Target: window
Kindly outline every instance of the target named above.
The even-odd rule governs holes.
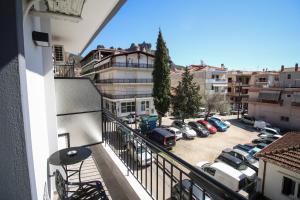
[[[107,101],[105,104],[106,109],[109,110],[109,103]]]
[[[214,176],[215,174],[215,172],[216,170],[212,168],[208,167],[203,170],[205,171],[211,175]]]
[[[231,92],[231,88],[229,87],[228,86],[227,92],[230,93]]]
[[[146,111],[144,110],[149,109],[149,101],[142,101],[141,104],[141,111]]]
[[[125,103],[121,103],[121,113],[134,112],[135,112],[135,102],[123,102]]]
[[[291,97],[291,95],[289,94],[287,94],[287,97]]]
[[[141,104],[141,111],[145,111],[145,101],[142,101]]]
[[[289,121],[289,117],[283,116],[281,116],[280,120],[281,118],[281,122],[282,121],[288,122]]]
[[[291,79],[291,74],[287,74],[287,79]]]
[[[228,78],[228,82],[231,83],[232,82],[232,78]]]
[[[288,195],[292,195],[293,197],[295,190],[295,181],[292,180],[292,179],[285,177],[283,177],[282,188],[282,194],[290,196]]]
[[[212,90],[214,90],[214,86],[212,84],[211,89]]]
[[[216,78],[215,77],[215,75],[212,75],[212,79]]]

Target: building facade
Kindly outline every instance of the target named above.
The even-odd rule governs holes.
[[[267,199],[277,200],[281,200],[300,199],[300,166],[299,162],[300,156],[300,134],[295,132],[296,133],[289,133],[285,135],[281,138],[271,144],[256,155],[259,159],[258,183],[257,190]]]
[[[152,75],[154,59],[154,55],[143,51],[109,51],[112,53],[103,55],[103,49],[99,49],[90,54],[93,56],[101,57],[102,59],[96,61],[92,59],[89,63],[83,65],[82,72],[82,77],[90,77],[95,83],[97,87],[103,96],[103,107],[120,117],[126,116],[132,113],[136,113],[137,115],[152,114],[156,114],[152,96],[153,83],[152,79]],[[104,49],[106,54],[106,50]]]
[[[227,75],[228,81],[227,95],[231,106],[231,108],[235,110],[239,108],[242,109],[248,109],[248,100],[249,96],[248,93],[250,81],[252,74],[252,72],[246,71],[229,71]]]
[[[298,80],[297,78],[300,74],[296,65],[294,68],[288,68],[286,69],[282,68],[278,76],[279,78],[270,85],[269,86],[258,87],[250,87],[249,92],[249,107],[248,114],[258,119],[264,120],[279,127],[290,130],[300,130],[300,88],[297,84]],[[259,82],[259,86],[261,86],[261,82],[267,82],[265,79],[261,81],[258,78]]]

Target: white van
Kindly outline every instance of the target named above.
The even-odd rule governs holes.
[[[201,170],[202,170],[214,178],[221,183],[233,190],[237,192],[242,189],[246,186],[248,182],[247,180],[247,176],[241,172],[226,164],[221,162],[211,163],[210,163],[206,161],[203,161],[198,163],[197,162],[196,167]]]

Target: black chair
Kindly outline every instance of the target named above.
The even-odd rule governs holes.
[[[60,170],[56,170],[55,175],[55,182],[58,195],[61,200],[108,200],[108,198],[106,194],[100,181],[95,181],[78,183],[68,182],[64,179],[59,171]],[[69,188],[71,186],[78,187],[78,189],[74,191],[70,191]]]

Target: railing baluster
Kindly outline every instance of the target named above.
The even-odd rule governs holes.
[[[158,162],[159,164],[158,157],[158,152],[156,155],[156,199],[158,199]]]

